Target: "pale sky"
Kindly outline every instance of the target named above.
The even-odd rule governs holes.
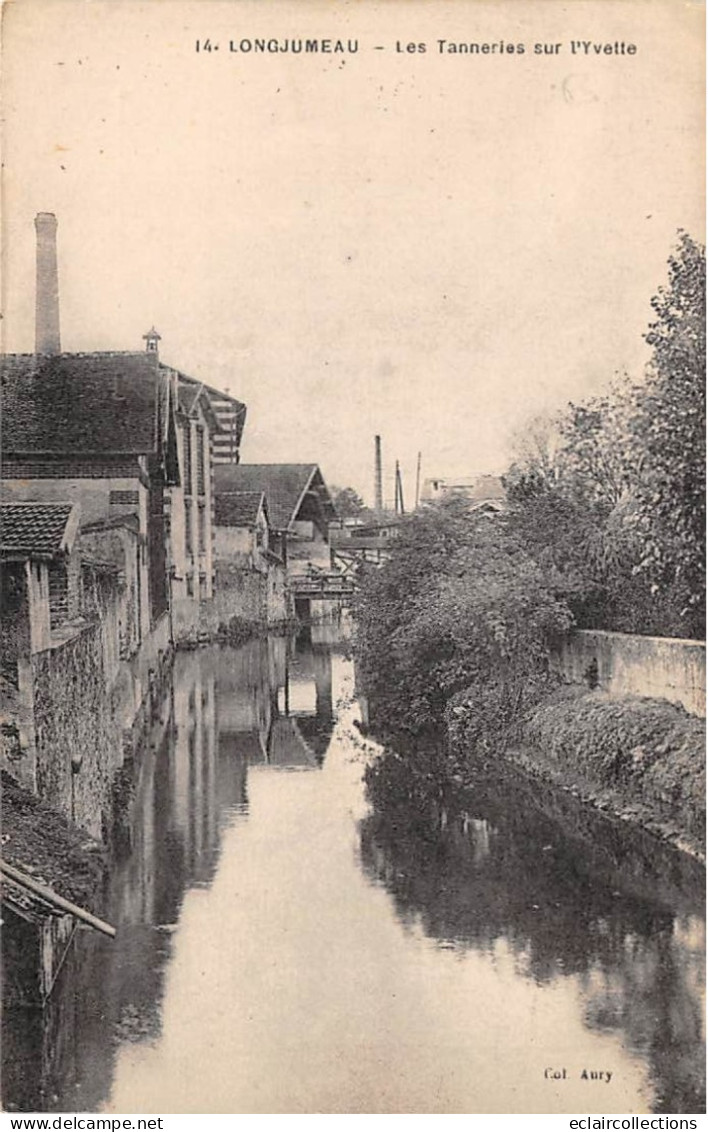
[[[703,240],[703,6],[671,0],[555,0],[322,2],[11,0],[5,4],[4,350],[32,351],[34,330],[34,214],[57,213],[63,350],[142,349],[142,335],[154,322],[162,336],[162,360],[236,395],[249,405],[243,460],[319,462],[329,483],[350,484],[372,501],[374,432],[382,434],[389,494],[395,457],[401,459],[408,501],[413,494],[416,454],[422,449],[424,477],[504,469],[511,437],[532,414],[596,392],[624,368],[639,377],[648,354],[642,336],[679,227]],[[229,51],[229,42],[258,37],[356,39],[357,54],[258,54]],[[524,44],[526,53],[451,54],[438,48],[438,41]],[[636,55],[595,54],[593,44],[635,43]],[[426,53],[396,53],[396,41],[427,44]],[[591,41],[590,56],[571,54],[570,40]],[[563,44],[555,55],[535,54],[535,43]],[[195,41],[208,36],[219,52],[195,52]]]

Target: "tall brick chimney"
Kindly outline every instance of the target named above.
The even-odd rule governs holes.
[[[37,243],[36,248],[36,305],[35,350],[36,354],[56,354],[61,352],[59,313],[59,296],[56,235],[57,227],[57,220],[54,213],[37,213],[35,221]]]

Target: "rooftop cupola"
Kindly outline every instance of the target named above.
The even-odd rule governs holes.
[[[159,346],[158,344],[161,339],[161,336],[153,326],[148,332],[143,335],[143,339],[146,343],[145,351],[149,354],[159,355]]]

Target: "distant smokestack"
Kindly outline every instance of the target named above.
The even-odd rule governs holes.
[[[56,354],[61,352],[59,312],[59,297],[56,232],[57,228],[57,218],[53,213],[38,213],[35,219],[36,237],[36,307],[35,352],[39,354]]]
[[[396,514],[405,515],[405,510],[403,492],[402,476],[398,459],[396,460],[395,467],[395,503],[394,508]]]
[[[381,436],[376,434],[375,439],[375,510],[380,513],[383,511],[382,471]]]

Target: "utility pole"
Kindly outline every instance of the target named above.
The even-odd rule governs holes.
[[[416,483],[415,498],[415,508],[417,509],[419,505],[420,495],[421,462],[422,454],[419,450],[417,458]]]
[[[382,467],[382,462],[381,439],[380,435],[375,435],[375,510],[380,518],[383,511]]]

